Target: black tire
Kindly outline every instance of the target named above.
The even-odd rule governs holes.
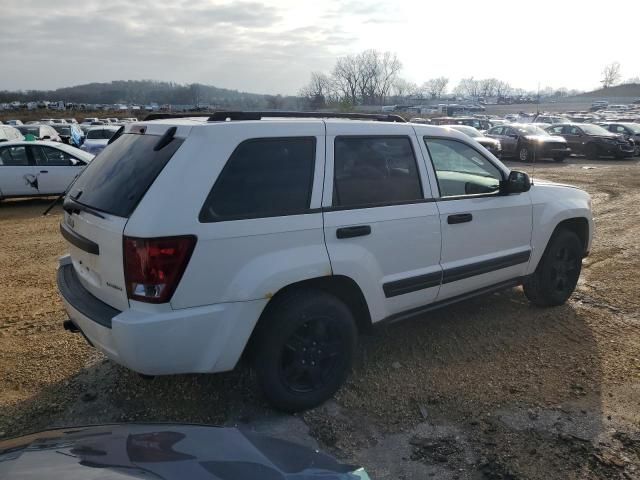
[[[577,283],[581,270],[583,254],[583,245],[579,238],[574,232],[563,229],[553,235],[541,259],[535,272],[523,282],[524,293],[533,304],[540,306],[556,306],[564,304],[573,292]]]
[[[267,399],[275,408],[288,412],[302,411],[317,406],[332,396],[340,387],[350,371],[357,342],[357,330],[353,316],[348,307],[333,295],[319,290],[312,290],[291,294],[275,300],[261,321],[255,346],[254,367],[259,385]]]
[[[519,144],[516,151],[517,151],[517,158],[519,161],[526,162],[529,160],[530,156],[530,150],[528,146],[524,144]]]
[[[599,159],[600,155],[599,153],[599,149],[596,145],[591,143],[586,146],[585,153],[586,158],[595,160]]]
[[[564,161],[566,158],[566,156],[557,156],[553,158],[555,162],[559,163],[564,162]]]

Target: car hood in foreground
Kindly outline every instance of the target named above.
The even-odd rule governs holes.
[[[143,479],[236,480],[369,480],[368,476],[363,469],[339,463],[328,455],[285,441],[234,428],[224,428],[190,425],[158,424],[115,424],[109,425],[50,430],[0,442],[0,478],[6,480],[19,479],[23,480],[56,478],[79,479],[123,480],[129,478]]]

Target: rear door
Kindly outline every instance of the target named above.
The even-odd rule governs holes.
[[[4,146],[0,145],[0,197],[38,195],[39,193],[35,167],[31,163],[28,154],[26,145]]]
[[[584,138],[582,132],[578,127],[570,125],[562,125],[562,135],[566,140],[573,153],[584,153]]]
[[[76,176],[80,174],[85,163],[66,152],[52,147],[31,145],[33,146],[28,147],[36,164],[36,173],[38,177],[38,181],[39,189],[41,194],[59,194],[64,192]]]
[[[69,245],[70,254],[76,272],[82,284],[96,297],[120,311],[129,307],[125,286],[123,262],[123,231],[128,220],[147,190],[180,146],[186,133],[179,128],[173,139],[159,150],[155,150],[163,130],[150,134],[150,126],[145,134],[125,134],[109,146],[86,167],[69,192],[64,202],[65,216],[61,230]],[[169,125],[154,125],[155,129],[168,129]]]
[[[361,122],[327,122],[327,165],[323,201],[325,238],[333,272],[353,279],[361,286],[374,322],[432,302],[438,294],[441,279],[440,256],[441,237],[437,207],[433,201],[424,163],[412,127],[383,124],[372,125]]]
[[[515,148],[512,141],[503,133],[506,131],[507,127],[501,126],[497,126],[492,128],[487,132],[487,136],[494,138],[500,141],[502,149],[503,154],[512,154]]]

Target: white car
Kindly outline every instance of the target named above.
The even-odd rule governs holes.
[[[0,143],[0,199],[5,198],[62,194],[87,164],[92,160],[93,156],[71,146],[55,142],[41,141],[13,141]]]
[[[82,331],[88,340],[115,362],[146,375],[233,370],[241,356],[252,360],[260,386],[272,404],[288,412],[310,408],[331,397],[348,375],[359,332],[377,324],[418,316],[472,296],[523,284],[526,296],[536,305],[562,305],[573,292],[592,239],[593,225],[589,194],[573,187],[531,180],[525,173],[510,170],[469,136],[451,129],[406,123],[396,115],[366,115],[297,114],[271,120],[279,113],[219,112],[207,120],[172,118],[126,125],[124,133],[91,162],[71,188],[64,202],[65,214],[61,229],[71,253],[60,260],[57,284],[70,319],[63,324],[67,330]]]
[[[80,148],[84,151],[96,155],[104,149],[113,135],[117,132],[120,127],[116,126],[110,126],[107,125],[103,126],[98,126],[90,128],[86,133],[85,140]]]
[[[24,140],[24,136],[18,129],[13,126],[9,125],[0,125],[0,146],[4,142],[22,140]]]

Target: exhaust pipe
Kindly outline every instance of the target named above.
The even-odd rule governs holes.
[[[66,320],[64,321],[63,322],[63,328],[71,333],[79,333],[80,329],[70,320]]]

